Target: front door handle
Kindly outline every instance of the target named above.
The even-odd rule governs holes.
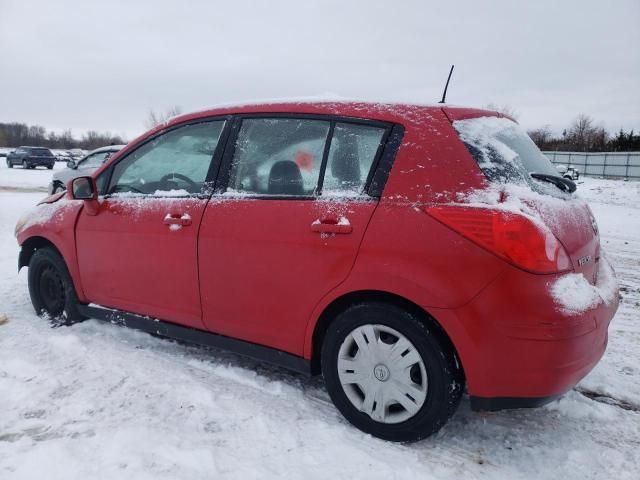
[[[348,234],[352,232],[352,227],[349,221],[346,217],[340,217],[339,219],[331,218],[324,218],[315,220],[311,225],[311,231],[321,233],[344,234]]]
[[[191,225],[192,219],[189,214],[185,213],[181,215],[177,214],[170,214],[168,212],[164,218],[163,223],[171,227],[177,226],[178,227]]]

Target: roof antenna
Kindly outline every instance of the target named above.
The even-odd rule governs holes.
[[[445,87],[443,93],[441,101],[439,103],[443,104],[446,100],[446,96],[448,87],[451,77],[454,67],[454,65],[452,65],[447,79]]]

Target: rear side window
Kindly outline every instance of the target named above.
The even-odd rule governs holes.
[[[278,196],[357,196],[363,194],[376,158],[380,152],[386,131],[385,127],[317,119],[279,118],[243,119],[238,136],[231,165],[227,192],[233,194],[271,195]]]
[[[238,137],[231,166],[228,192],[281,196],[308,196],[314,194],[317,187],[324,150],[330,128],[330,122],[321,120],[257,118],[243,120]]]
[[[337,123],[334,129],[323,185],[323,195],[341,195],[350,194],[357,195],[362,194],[374,161],[381,146],[385,129],[371,126],[342,123]]]
[[[472,156],[488,179],[494,182],[528,184],[536,189],[540,189],[539,182],[534,182],[530,174],[539,173],[557,176],[558,173],[546,156],[542,153],[525,132],[514,122],[506,118],[490,117],[481,117],[456,121],[452,124]],[[548,189],[544,189],[545,193],[549,193]]]

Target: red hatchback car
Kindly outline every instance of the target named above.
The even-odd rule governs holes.
[[[74,178],[66,193],[50,196],[20,221],[15,230],[20,246],[19,267],[29,266],[29,289],[36,312],[64,324],[91,317],[115,322],[168,337],[225,348],[295,370],[323,375],[333,403],[354,426],[386,440],[415,441],[438,431],[455,411],[466,385],[474,410],[539,406],[571,388],[597,364],[606,347],[608,326],[618,306],[616,277],[600,250],[597,226],[587,205],[574,194],[575,185],[557,172],[515,122],[495,112],[464,108],[391,104],[310,102],[253,105],[215,109],[178,117],[131,142],[90,177]]]

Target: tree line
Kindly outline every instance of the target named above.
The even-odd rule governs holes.
[[[549,126],[531,130],[527,132],[531,138],[541,150],[554,151],[604,152],[633,151],[640,151],[640,134],[635,134],[632,128],[629,132],[622,129],[614,135],[609,134],[604,127],[597,125],[591,117],[584,114],[579,114],[568,128],[564,129],[560,136],[553,134]]]
[[[541,150],[550,151],[610,152],[625,151],[640,151],[640,133],[636,134],[632,128],[629,132],[622,129],[613,136],[588,115],[580,114],[559,136],[554,134],[548,125],[526,132]],[[21,145],[38,146],[60,149],[70,149],[77,148],[89,150],[112,144],[126,144],[127,140],[120,136],[92,131],[85,132],[80,138],[75,138],[69,128],[60,133],[48,132],[44,127],[15,123],[0,123],[0,147],[17,147]],[[180,114],[182,110],[179,106],[174,106],[163,112],[150,111],[146,123],[149,128],[165,122],[173,116]],[[486,107],[504,113],[514,118],[518,118],[519,114],[508,106],[498,106],[491,104]]]
[[[126,144],[127,140],[120,136],[109,133],[103,133],[95,131],[88,131],[78,138],[73,135],[70,129],[65,130],[60,133],[48,131],[42,126],[13,122],[15,123],[0,123],[0,145],[1,147],[36,146],[58,149],[72,149],[77,148],[89,150],[113,144]]]
[[[549,125],[527,131],[528,135],[541,150],[546,151],[604,152],[619,152],[640,151],[640,133],[636,134],[633,129],[627,131],[623,129],[612,135],[603,127],[597,124],[593,118],[583,113],[577,116],[568,127],[564,129],[561,135],[554,134]],[[516,120],[521,115],[509,105],[497,105],[492,103],[485,105],[486,109],[500,112]]]

